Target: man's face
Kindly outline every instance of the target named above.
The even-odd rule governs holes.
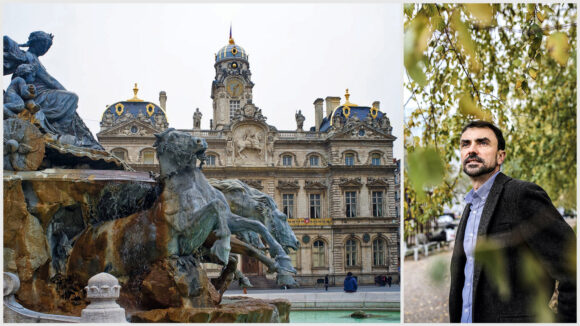
[[[461,136],[460,142],[461,154],[461,159],[463,167],[463,171],[469,176],[473,178],[494,172],[499,169],[505,158],[505,150],[498,150],[498,141],[493,131],[488,128],[468,128]]]

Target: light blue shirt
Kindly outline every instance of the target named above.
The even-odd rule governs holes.
[[[470,211],[465,230],[463,245],[466,258],[466,263],[464,269],[465,280],[462,292],[462,310],[461,323],[472,323],[473,285],[474,263],[474,254],[476,243],[478,230],[483,209],[487,198],[496,177],[499,171],[493,175],[477,190],[472,189],[465,197],[465,202],[472,205]]]

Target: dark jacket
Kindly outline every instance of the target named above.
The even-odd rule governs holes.
[[[355,292],[357,289],[357,283],[356,279],[352,276],[347,276],[344,281],[344,291],[346,291]]]
[[[556,280],[559,280],[558,313],[554,321],[567,322],[576,322],[576,238],[572,230],[552,204],[544,190],[535,184],[513,179],[499,172],[486,200],[479,225],[473,279],[473,322],[530,322],[537,321],[539,308],[546,308],[554,290]],[[470,207],[466,207],[458,228],[451,264],[451,279],[449,303],[450,322],[460,322],[462,310],[462,291],[464,284],[464,268],[466,260],[463,245],[466,225]],[[547,313],[552,314],[548,308]]]

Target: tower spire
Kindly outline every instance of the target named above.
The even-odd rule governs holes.
[[[232,36],[232,25],[230,22],[230,27],[229,40],[229,44],[235,44],[234,40]]]

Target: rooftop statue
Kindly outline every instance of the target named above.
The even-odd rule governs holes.
[[[101,146],[95,139],[76,112],[78,105],[78,96],[74,93],[69,91],[52,76],[48,72],[38,58],[46,54],[52,45],[53,35],[40,31],[31,32],[27,43],[19,44],[5,35],[3,41],[4,75],[14,74],[21,65],[30,65],[34,73],[29,73],[27,83],[34,86],[35,92],[34,101],[40,110],[35,115],[43,129],[56,138],[66,135],[72,135],[66,139],[74,139],[72,145],[102,150]],[[27,47],[28,51],[23,51],[19,47]],[[5,105],[5,118],[7,118]],[[19,76],[13,76],[14,80]]]

